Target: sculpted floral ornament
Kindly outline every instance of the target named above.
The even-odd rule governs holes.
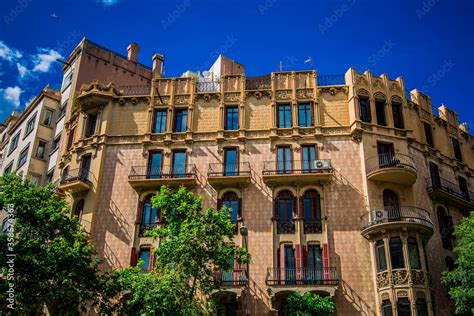
[[[390,284],[389,272],[387,271],[383,271],[385,272],[378,273],[376,277],[376,280],[378,288],[381,288],[388,287]]]

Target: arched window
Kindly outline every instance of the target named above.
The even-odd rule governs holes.
[[[399,205],[399,200],[397,194],[393,191],[389,189],[385,189],[383,192],[383,200],[384,206],[385,208],[390,207],[398,207]]]
[[[313,190],[309,190],[307,191],[306,191],[301,199],[304,213],[304,217],[305,221],[320,221],[321,219],[320,194],[317,191]]]
[[[74,215],[80,220],[82,217],[83,212],[84,208],[84,199],[82,199],[78,201],[74,209]]]
[[[378,92],[374,94],[377,123],[379,125],[386,126],[387,124],[385,114],[385,108],[386,100],[385,95],[379,92]]]
[[[410,301],[406,298],[399,298],[397,303],[397,307],[398,315],[401,316],[411,316],[411,308]]]
[[[392,308],[391,301],[389,300],[383,300],[382,305],[382,315],[385,316],[392,316]]]
[[[364,122],[369,123],[371,122],[371,111],[370,106],[369,93],[365,90],[362,89],[358,91],[359,111],[360,120]]]
[[[402,104],[397,101],[396,99],[392,99],[392,110],[394,126],[396,128],[402,129],[404,128],[404,124],[402,110]]]
[[[446,210],[441,206],[440,205],[437,209],[437,215],[438,219],[439,231],[441,236],[443,247],[446,249],[451,250],[453,249],[453,245],[452,241],[453,237],[452,232],[453,234],[453,224],[452,217],[447,215]]]
[[[287,190],[283,190],[278,193],[276,201],[276,216],[280,222],[288,222],[292,221],[296,209],[295,204],[295,199],[292,193]]]
[[[427,307],[426,300],[422,298],[418,298],[416,301],[416,306],[417,316],[428,316],[428,311]]]
[[[234,224],[235,223],[241,218],[241,212],[240,210],[241,200],[237,195],[235,192],[229,191],[224,194],[222,198],[222,202],[223,206],[225,206],[227,210],[231,215],[231,220]]]

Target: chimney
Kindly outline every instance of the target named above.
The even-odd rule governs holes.
[[[127,59],[134,62],[137,62],[138,58],[138,54],[140,50],[140,47],[134,42],[132,42],[127,48]]]
[[[152,58],[152,64],[153,64],[152,68],[152,72],[154,77],[156,76],[161,77],[163,74],[163,68],[164,56],[160,54],[156,53]]]

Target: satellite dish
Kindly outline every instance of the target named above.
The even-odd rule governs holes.
[[[203,73],[202,73],[204,77],[209,77],[211,74],[211,72],[207,71],[203,71]]]

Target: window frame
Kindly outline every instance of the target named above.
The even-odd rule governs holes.
[[[163,134],[165,133],[167,129],[167,125],[168,111],[167,109],[154,109],[153,116],[152,133],[157,134]],[[159,119],[160,125],[160,130],[159,132],[157,128],[158,116],[159,112],[160,114],[164,113],[164,118],[163,115],[160,115],[160,121]],[[163,122],[163,118],[164,120],[164,125]]]
[[[276,157],[276,169],[277,173],[282,174],[291,174],[293,171],[293,150],[291,146],[289,145],[283,145],[281,146],[276,146],[276,151],[275,149]],[[279,155],[281,149],[282,153],[283,161],[280,162]],[[284,168],[280,168],[280,165],[284,166],[282,167]]]
[[[97,134],[98,119],[98,115],[96,114],[88,114],[87,116],[86,123],[84,127],[84,136],[85,138],[89,138]]]
[[[36,112],[27,122],[25,129],[25,132],[23,138],[24,139],[28,136],[34,131],[36,125],[36,121],[37,115]]]
[[[381,126],[387,126],[387,120],[385,110],[386,105],[386,101],[384,100],[379,99],[375,99],[375,106],[376,114],[377,124]]]
[[[47,141],[41,140],[39,140],[37,144],[35,154],[35,158],[41,159],[43,160],[45,159],[47,155],[46,156]],[[43,155],[40,157],[38,154],[38,152],[42,144],[43,144]]]
[[[20,132],[19,130],[16,135],[11,138],[9,150],[8,155],[9,155],[14,151],[17,149],[19,143],[20,137],[21,130]]]
[[[45,108],[43,114],[43,118],[41,124],[45,126],[51,127],[53,121],[54,111],[51,109]],[[46,122],[46,119],[49,118],[49,123]]]
[[[421,270],[422,268],[421,258],[417,239],[414,237],[408,237],[407,240],[407,246],[409,259],[410,269]],[[418,265],[415,265],[416,260],[418,261]],[[416,252],[412,254],[412,251]],[[412,256],[416,255],[416,258]]]
[[[72,84],[73,78],[73,70],[71,70],[68,74],[64,76],[64,78],[61,89],[62,92],[66,89]]]
[[[6,166],[8,167],[5,167],[3,174],[10,174],[14,171],[13,170],[14,161],[11,161],[9,165]]]
[[[174,112],[174,116],[173,133],[184,133],[187,131],[188,119],[188,108],[176,108]],[[185,113],[186,114],[185,116],[186,118],[184,126],[184,131],[183,128],[183,114],[182,114],[180,113]],[[181,114],[180,124],[179,126],[181,127],[179,131],[178,132],[177,126],[178,128],[178,121],[180,114]]]
[[[403,104],[398,102],[393,102],[392,100],[392,113],[394,128],[401,129],[405,129],[404,119],[403,114]]]
[[[371,123],[372,119],[371,114],[371,103],[369,98],[364,96],[358,96],[359,110],[359,118],[361,122],[367,123]]]
[[[403,244],[403,243],[402,239],[398,236],[394,236],[389,239],[390,260],[391,268],[394,269],[404,269],[405,267]],[[401,249],[397,249],[397,252],[395,252],[394,245],[399,245]],[[397,240],[398,238],[398,242],[394,242],[394,240]],[[401,258],[399,257],[401,254]],[[398,254],[398,256],[395,255]]]
[[[29,144],[25,146],[20,153],[17,166],[17,170],[24,166],[28,160],[29,146],[31,144]],[[22,161],[22,158],[24,158],[24,161]]]
[[[297,107],[298,111],[298,126],[301,127],[306,128],[313,127],[314,125],[314,109],[312,101],[307,103],[298,103]],[[304,113],[304,116],[306,123],[303,127],[301,117],[302,112]],[[305,107],[306,108],[302,110],[301,107]],[[308,122],[308,114],[309,116],[309,125]]]
[[[239,130],[239,119],[240,113],[239,106],[237,105],[226,105],[225,108],[224,129],[225,130],[232,131]],[[231,110],[231,119],[230,121],[231,125],[229,128],[229,110]]]
[[[423,122],[423,126],[425,139],[426,142],[429,147],[434,148],[435,146],[433,136],[432,129],[431,125],[425,122]]]
[[[387,258],[385,250],[385,241],[383,240],[377,240],[375,244],[376,259],[377,267],[377,271],[380,272],[387,271],[388,269],[388,265]],[[382,254],[385,267],[382,267],[382,261],[380,255],[381,254]],[[382,250],[382,252],[379,251]]]
[[[292,128],[293,124],[292,119],[292,111],[291,104],[289,103],[283,103],[281,104],[277,104],[277,128]],[[283,113],[283,124],[281,119],[280,118],[280,113]],[[281,108],[285,108],[284,112]],[[288,125],[285,123],[289,123],[289,126],[285,126]],[[289,117],[286,116],[289,115]]]
[[[461,146],[457,138],[451,137],[451,142],[455,159],[459,161],[459,162],[463,162],[463,158],[462,153]]]

